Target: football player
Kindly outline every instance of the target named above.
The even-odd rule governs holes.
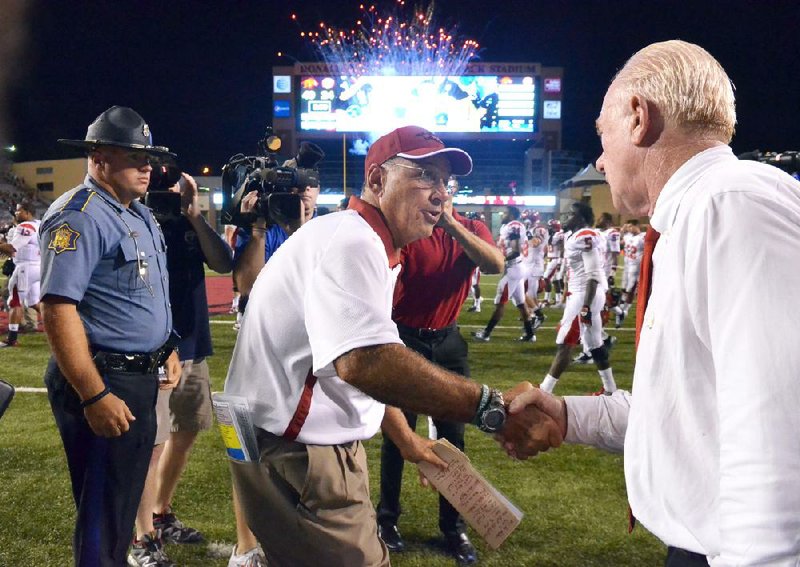
[[[644,234],[637,225],[630,224],[623,228],[628,228],[623,235],[622,240],[624,244],[624,268],[622,282],[622,287],[623,291],[621,303],[614,308],[615,314],[615,322],[617,329],[621,326],[629,310],[637,288],[642,255],[644,250]]]
[[[528,254],[523,261],[527,269],[526,290],[526,301],[529,309],[532,313],[534,331],[539,328],[546,318],[537,299],[540,283],[544,273],[544,262],[547,244],[549,235],[546,228],[539,221],[539,212],[533,211],[529,216],[531,227],[527,230],[528,246]]]
[[[473,332],[473,337],[477,340],[488,342],[492,331],[502,318],[505,310],[505,304],[510,297],[519,311],[525,333],[519,340],[525,342],[535,342],[536,339],[525,301],[524,282],[526,276],[522,262],[523,258],[528,255],[528,243],[524,224],[519,220],[521,213],[517,207],[509,206],[503,216],[498,245],[505,257],[505,273],[498,283],[496,295],[494,299],[495,309],[484,330]]]
[[[560,221],[552,218],[548,223],[548,230],[549,236],[547,244],[547,256],[548,262],[543,276],[545,284],[544,304],[551,305],[551,293],[555,288],[555,306],[562,307],[563,275],[564,234]]]
[[[547,375],[539,387],[551,393],[563,371],[568,367],[572,350],[580,340],[590,352],[599,372],[603,386],[599,393],[610,395],[616,388],[606,346],[603,342],[601,312],[604,305],[607,282],[603,270],[602,237],[597,229],[592,228],[594,217],[591,207],[581,201],[572,204],[572,213],[565,226],[570,233],[564,243],[564,257],[568,264],[570,293],[567,298],[563,316],[559,324],[556,341],[557,351]]]

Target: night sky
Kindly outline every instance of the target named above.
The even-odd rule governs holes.
[[[183,169],[195,173],[201,165],[210,164],[216,171],[235,152],[251,153],[269,120],[271,105],[271,66],[291,62],[276,55],[280,50],[302,61],[314,60],[312,50],[299,36],[300,27],[289,18],[294,11],[305,30],[322,21],[338,27],[351,27],[359,16],[358,2],[191,1],[40,1],[29,10],[27,43],[17,67],[9,98],[10,141],[18,146],[17,161],[71,157],[55,140],[62,137],[83,139],[88,123],[113,103],[133,107],[149,122],[155,142],[178,152]],[[445,26],[457,25],[460,35],[480,41],[482,61],[537,62],[566,69],[563,87],[563,149],[583,151],[588,161],[600,153],[594,123],[610,78],[632,53],[651,42],[678,38],[700,44],[719,60],[736,85],[738,125],[732,148],[737,153],[756,149],[776,151],[800,150],[800,1],[708,1],[690,2],[437,0],[435,13]]]

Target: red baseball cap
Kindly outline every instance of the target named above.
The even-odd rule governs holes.
[[[444,144],[436,135],[425,129],[417,126],[405,126],[394,130],[375,141],[370,147],[365,162],[365,179],[368,174],[371,164],[379,165],[396,156],[411,160],[420,160],[437,155],[442,155],[447,158],[451,166],[451,173],[455,175],[468,175],[472,170],[472,160],[468,153],[458,148],[447,148]]]

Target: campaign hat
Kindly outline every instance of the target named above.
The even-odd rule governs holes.
[[[426,159],[438,155],[446,157],[450,163],[452,175],[468,175],[472,170],[472,160],[468,153],[458,148],[446,147],[440,138],[426,129],[416,126],[404,126],[394,130],[376,140],[370,147],[365,160],[365,179],[368,175],[371,164],[381,165],[393,157],[400,157],[414,161]]]
[[[63,144],[81,148],[90,151],[99,146],[112,146],[143,151],[156,156],[162,156],[177,157],[166,147],[153,145],[150,128],[141,115],[130,108],[121,106],[112,106],[97,117],[89,126],[84,140],[61,139],[57,141]]]

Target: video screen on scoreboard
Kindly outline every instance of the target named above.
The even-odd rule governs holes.
[[[470,133],[534,133],[536,129],[536,82],[533,76],[474,75],[441,77],[419,76],[365,76],[357,78],[342,76],[300,76],[299,101],[301,132],[385,132],[404,125],[415,124],[437,132]]]

